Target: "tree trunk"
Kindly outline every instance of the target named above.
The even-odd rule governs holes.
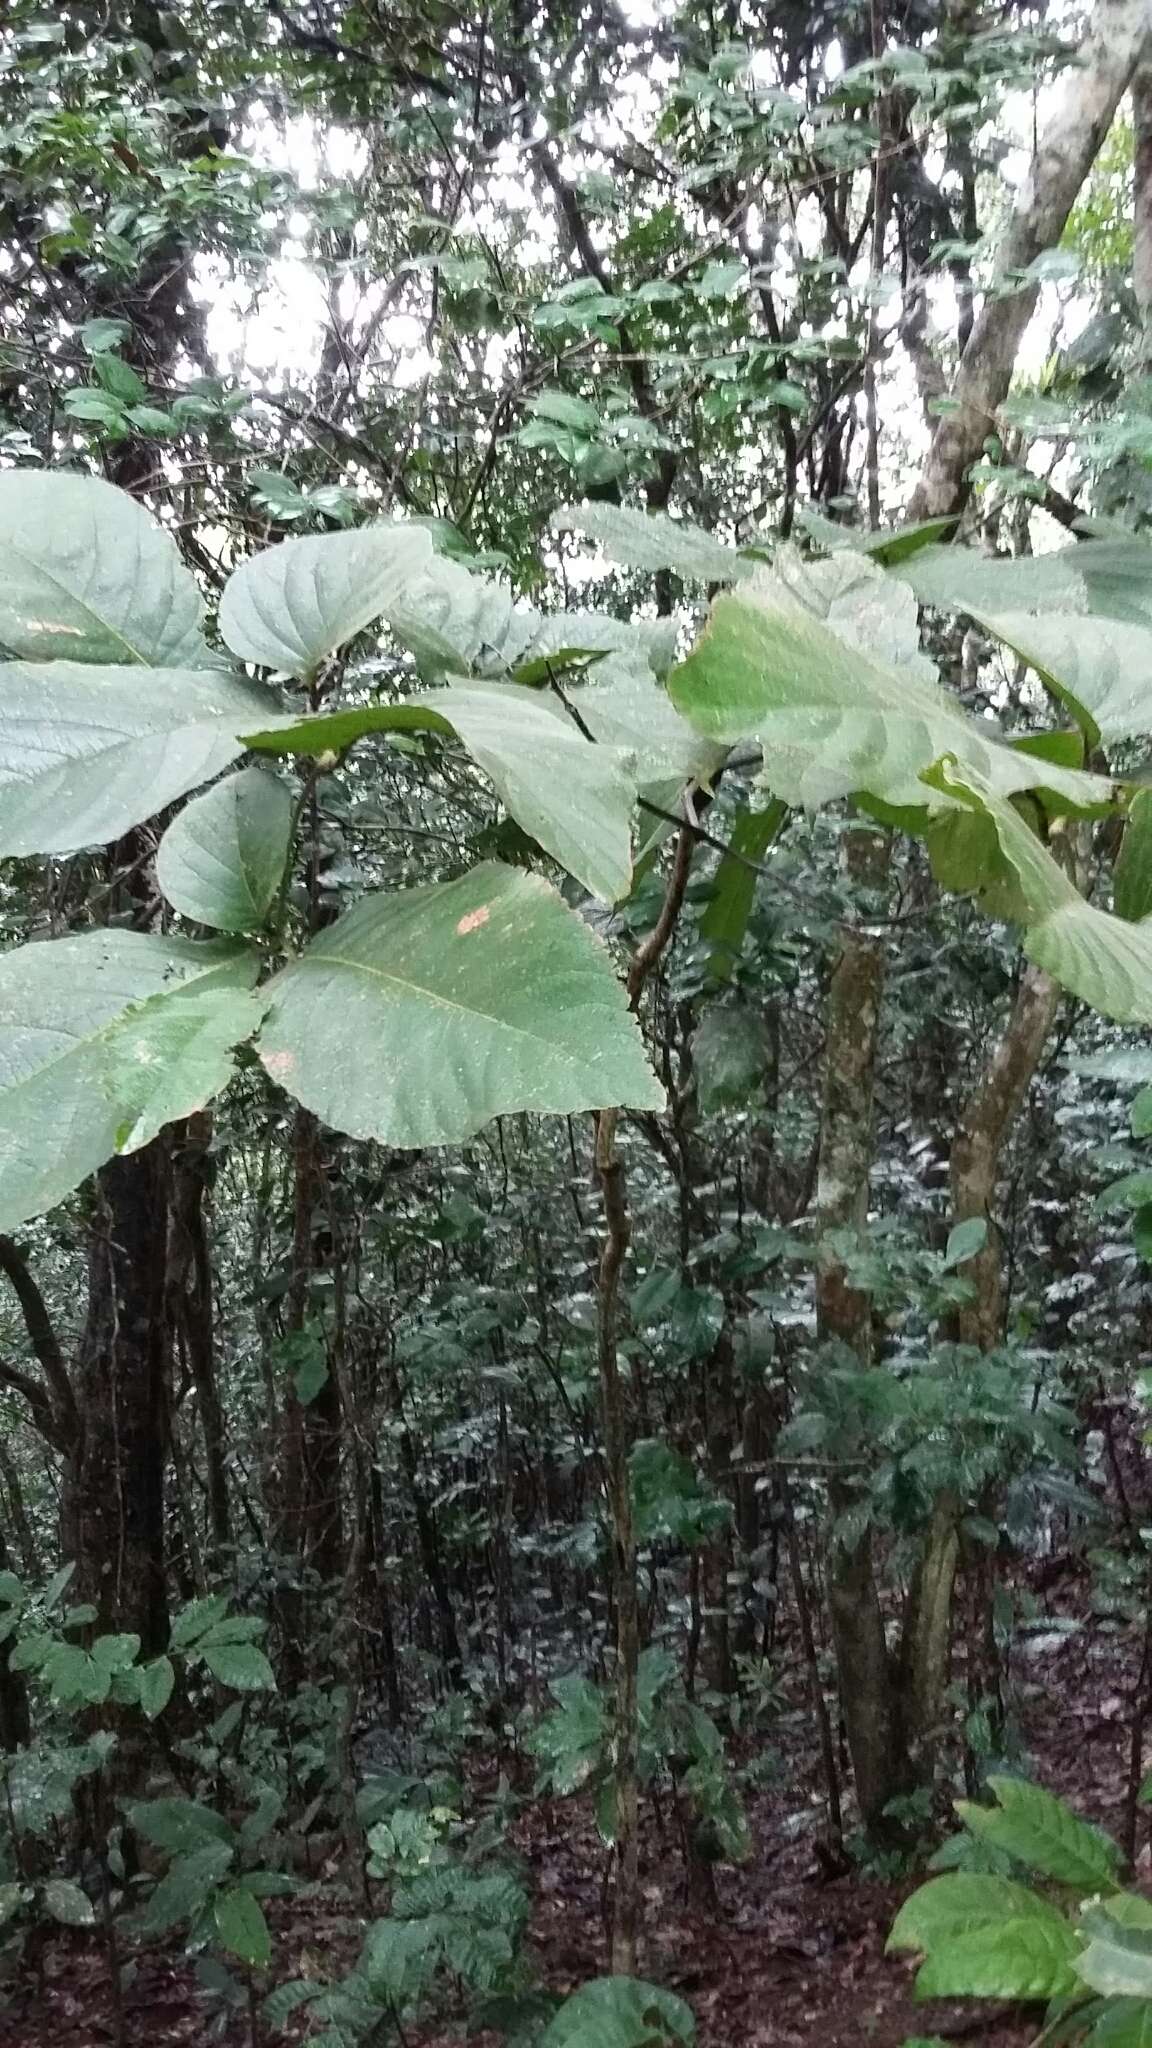
[[[883,942],[858,926],[845,926],[826,1009],[825,1069],[817,1195],[818,1238],[816,1294],[819,1338],[847,1346],[863,1367],[872,1359],[871,1297],[851,1285],[841,1254],[828,1239],[833,1232],[863,1232],[866,1224],[873,1135],[873,1098],[885,964]],[[902,1787],[904,1775],[885,1626],[873,1565],[871,1535],[867,1531],[845,1543],[834,1534],[828,1563],[829,1597],[843,1714],[862,1819],[870,1833],[882,1829],[885,1807]],[[855,823],[847,833],[844,846],[845,875],[856,890],[879,892],[887,880],[890,856],[889,837],[875,827]],[[850,1490],[839,1481],[832,1486],[832,1512],[839,1519],[854,1502]]]
[[[912,520],[959,513],[968,495],[967,473],[996,424],[996,412],[1008,394],[1018,349],[1037,302],[1040,284],[1025,275],[1038,256],[1056,245],[1152,31],[1152,0],[1099,0],[1077,62],[1068,67],[1060,86],[1058,103],[1041,138],[999,250],[994,279],[963,352],[950,394],[957,407],[938,421],[926,463],[908,511]]]
[[[1029,964],[1024,967],[1007,1025],[984,1072],[964,1108],[952,1150],[951,1167],[952,1214],[956,1223],[977,1219],[987,1224],[984,1245],[963,1267],[963,1276],[973,1285],[973,1298],[957,1310],[957,1333],[961,1341],[987,1351],[995,1348],[1003,1338],[1004,1313],[1001,1236],[993,1213],[1003,1151],[1024,1102],[1060,1005],[1061,991],[1043,969]]]
[[[79,1438],[66,1466],[63,1513],[65,1553],[77,1560],[77,1595],[98,1609],[97,1630],[138,1632],[144,1659],[166,1647],[168,1624],[164,1553],[164,1484],[168,1447],[168,1389],[172,1334],[167,1303],[168,1209],[171,1163],[163,1136],[132,1157],[112,1160],[98,1175],[88,1266],[88,1308],[76,1368]]]

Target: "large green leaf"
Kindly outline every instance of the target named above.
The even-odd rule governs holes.
[[[650,1109],[663,1106],[663,1094],[643,1056],[641,1043],[608,958],[597,939],[541,877],[486,863],[458,881],[373,898],[340,919],[269,985],[273,1007],[260,1046],[267,1071],[324,1121],[338,1129],[401,1147],[460,1142],[495,1115],[520,1110],[562,1112],[621,1103]]]
[[[1123,1023],[1152,1023],[1152,920],[1130,923],[1087,902],[1014,806],[997,795],[970,770],[961,771],[950,764],[940,773],[939,784],[982,812],[994,828],[1001,855],[1014,880],[1012,913],[1025,921],[1024,950],[1033,961],[1096,1010]]]
[[[633,649],[646,660],[653,629],[642,622],[625,623],[606,613],[588,611],[544,613],[516,601],[508,587],[446,558],[436,558],[411,588],[389,603],[386,614],[392,631],[430,670],[459,672],[465,668],[490,678],[514,674],[523,682],[547,677],[550,668],[562,669],[575,658]]]
[[[1078,568],[1084,551],[1080,544],[1044,555],[1011,558],[990,556],[971,548],[932,544],[891,565],[892,576],[911,587],[919,601],[939,609],[972,613],[1042,606],[1061,611],[1087,610],[1087,589]]]
[[[180,914],[225,932],[255,931],[263,924],[281,886],[290,843],[294,805],[288,787],[273,774],[253,768],[237,772],[185,806],[163,835],[155,862],[158,883],[171,904]]]
[[[1003,1920],[956,1936],[931,1952],[915,1978],[918,1998],[976,1997],[1032,2000],[1047,2000],[1068,1995],[1078,1987],[1073,1967],[1078,1945],[1073,1929],[1054,1914],[1050,1923],[1031,1915]]]
[[[247,1886],[239,1885],[220,1892],[214,1900],[213,1911],[216,1933],[222,1947],[252,1968],[264,1969],[271,1960],[272,1946],[270,1931],[258,1900]]]
[[[1152,625],[1069,613],[992,612],[979,614],[982,624],[1040,675],[1058,698],[1072,710],[1087,715],[1093,738],[1116,739],[1152,734]]]
[[[1087,1916],[1090,1939],[1076,1961],[1077,1974],[1086,1986],[1103,1995],[1152,2001],[1152,1927],[1124,1925],[1107,1911],[1096,1910]]]
[[[430,536],[418,526],[379,523],[351,531],[290,539],[247,559],[231,576],[219,604],[219,629],[228,647],[243,659],[298,677],[310,675],[333,652],[375,620],[412,584],[433,554]]]
[[[1114,1887],[1119,1852],[1113,1842],[1073,1814],[1069,1808],[1042,1787],[1014,1778],[994,1775],[987,1782],[998,1803],[992,1808],[961,1801],[956,1808],[970,1830],[1037,1874],[1086,1891]]]
[[[1108,2000],[1086,2039],[1085,2048],[1152,2048],[1152,1999],[1120,1997]]]
[[[631,882],[631,818],[637,788],[632,754],[616,746],[590,743],[561,706],[516,686],[480,682],[448,686],[432,700],[433,707],[446,717],[519,824],[594,894],[611,903],[627,893]]]
[[[211,666],[215,660],[201,636],[202,605],[194,579],[182,561],[174,541],[131,496],[96,478],[62,473],[11,471],[0,474],[0,649],[12,656],[33,661],[60,659],[92,663],[126,663],[175,668]]]
[[[942,1944],[963,1935],[1010,1920],[1034,1918],[1048,1924],[1061,1918],[1047,1901],[1023,1885],[997,1876],[957,1871],[928,1881],[909,1897],[896,1918],[887,1942],[888,1951],[908,1950],[930,1955]]]
[[[922,806],[932,800],[921,778],[932,763],[949,754],[1003,795],[1037,787],[1055,790],[1073,804],[1104,804],[1112,787],[1102,776],[1085,775],[1009,746],[989,721],[976,720],[906,656],[906,628],[897,616],[886,620],[869,592],[820,618],[797,596],[795,582],[765,570],[740,589],[718,598],[695,650],[668,679],[671,699],[700,732],[731,742],[754,735],[764,752],[763,782],[788,804],[818,805],[863,791],[892,805]],[[887,637],[888,660],[867,651],[871,632]]]
[[[248,991],[258,966],[254,955],[234,947],[107,930],[23,947],[0,957],[0,1228],[7,1229],[58,1201],[116,1152],[138,1149],[169,1121],[189,1114],[225,1087],[232,1071],[232,1048],[252,1034],[260,1018],[260,1000]]]
[[[171,1855],[185,1855],[212,1843],[233,1841],[233,1831],[229,1822],[213,1808],[182,1796],[133,1802],[127,1809],[130,1823],[134,1831],[150,1843]]]
[[[579,532],[598,542],[610,559],[627,567],[654,572],[670,569],[688,581],[735,582],[751,574],[756,563],[689,522],[672,519],[666,513],[646,514],[635,509],[593,501],[579,506],[565,506],[554,513],[551,523],[555,530]]]
[[[180,1924],[189,1922],[200,1912],[232,1862],[233,1852],[226,1842],[210,1842],[188,1854],[177,1856],[140,1911],[138,1923],[142,1931],[151,1934],[161,1934]]]
[[[742,949],[755,897],[758,876],[756,868],[782,828],[787,816],[787,806],[775,798],[763,809],[748,809],[738,816],[712,882],[709,897],[699,920],[699,935],[710,943],[709,967],[718,980],[729,980]]]
[[[677,2043],[689,2048],[695,2039],[695,2022],[689,2007],[674,1994],[641,1980],[617,1976],[590,1981],[568,1998],[546,2028],[539,2048],[677,2048]]]
[[[943,610],[960,611],[981,617],[998,613],[1036,610],[1075,613],[1091,612],[1116,619],[1141,620],[1152,615],[1152,551],[1145,542],[1125,537],[1082,541],[1049,554],[1011,558],[991,557],[970,548],[930,546],[892,564],[892,574],[909,584],[921,601]]]
[[[246,726],[269,725],[278,717],[275,701],[263,688],[216,672],[103,668],[62,661],[38,665],[22,662],[0,664],[0,854],[58,853],[110,842],[200,784],[213,779],[244,751],[238,735]]]
[[[305,719],[281,730],[249,736],[256,751],[322,754],[341,750],[372,733],[425,731],[458,736],[488,777],[512,816],[547,852],[594,893],[610,903],[627,893],[631,879],[631,817],[637,789],[631,753],[619,745],[591,744],[560,704],[515,684],[455,682],[424,697],[391,704],[364,705]]]
[[[76,1883],[63,1879],[48,1880],[43,1889],[43,1905],[50,1918],[59,1924],[70,1926],[91,1926],[96,1922],[95,1908],[87,1895]]]
[[[1113,870],[1113,905],[1117,916],[1130,921],[1142,919],[1152,913],[1152,790],[1144,789],[1137,793],[1129,806],[1120,851]]]

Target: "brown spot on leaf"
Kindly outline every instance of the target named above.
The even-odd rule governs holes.
[[[459,920],[456,929],[458,935],[464,935],[482,926],[490,920],[490,910],[487,905],[483,905],[467,914]]]

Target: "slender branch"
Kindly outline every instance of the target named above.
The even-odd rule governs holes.
[[[30,1271],[23,1251],[8,1235],[0,1235],[0,1269],[8,1279],[18,1300],[32,1350],[48,1382],[47,1399],[55,1417],[55,1435],[59,1438],[70,1436],[79,1428],[75,1398],[61,1346],[41,1291]],[[18,1388],[28,1396],[26,1386]]]

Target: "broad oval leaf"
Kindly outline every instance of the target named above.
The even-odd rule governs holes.
[[[429,534],[417,526],[380,523],[345,532],[290,539],[249,558],[231,576],[219,604],[219,630],[228,647],[241,658],[298,677],[309,675],[332,653],[376,619],[411,586],[433,554]]]
[[[1074,1967],[1079,1945],[1072,1927],[1055,1915],[1047,1922],[1031,1914],[984,1925],[944,1942],[927,1957],[916,1978],[916,1995],[922,1999],[964,1997],[1045,2000],[1066,1996],[1078,1987]]]
[[[0,665],[0,854],[67,853],[83,846],[108,844],[192,789],[215,778],[245,750],[238,734],[257,725],[272,725],[280,715],[270,693],[239,678],[216,672],[104,668],[63,661],[36,666],[22,661]]]
[[[688,2006],[677,1995],[641,1980],[618,1976],[589,1981],[565,2001],[541,2037],[540,2048],[681,2048],[690,2048],[695,2039],[695,2020]]]
[[[955,1937],[1011,1920],[1030,1918],[1063,1924],[1052,1905],[1022,1884],[998,1876],[967,1872],[955,1872],[930,1880],[910,1896],[897,1916],[887,1942],[888,1951],[917,1951],[928,1956]]]
[[[987,1782],[998,1803],[993,1809],[964,1801],[957,1802],[957,1811],[969,1829],[1037,1874],[1086,1891],[1114,1888],[1119,1851],[1112,1841],[1080,1819],[1043,1787],[1015,1778],[994,1775]]]
[[[44,1884],[43,1901],[45,1910],[51,1919],[62,1925],[73,1926],[89,1926],[95,1923],[95,1908],[86,1893],[77,1885],[67,1880],[53,1879]]]
[[[1119,739],[1152,733],[1152,624],[1072,614],[978,613],[980,622],[1036,672],[1063,704],[1087,717],[1092,738]]]
[[[159,667],[212,667],[216,661],[201,634],[202,604],[195,581],[181,559],[175,542],[130,495],[96,478],[72,474],[11,471],[0,475],[0,548],[5,568],[0,590],[0,648],[13,657],[36,661],[63,659],[84,663],[143,664]]]
[[[253,1643],[241,1641],[198,1643],[197,1651],[212,1674],[221,1684],[240,1692],[276,1691],[276,1681],[273,1669],[266,1655]]]
[[[214,1901],[213,1913],[217,1935],[222,1947],[252,1968],[265,1968],[271,1960],[272,1949],[271,1936],[262,1908],[253,1893],[243,1884],[220,1892]]]
[[[637,789],[633,755],[616,746],[591,743],[562,709],[514,684],[479,683],[452,684],[429,700],[429,705],[447,718],[518,824],[594,894],[610,904],[626,894],[631,884],[631,819]]]
[[[670,569],[687,580],[705,582],[734,582],[751,574],[756,563],[690,522],[677,520],[663,513],[649,514],[627,507],[595,502],[561,507],[551,519],[553,530],[579,532],[598,542],[610,559],[627,567],[654,572]]]
[[[962,611],[979,618],[989,613],[1028,610],[1091,613],[1114,619],[1146,620],[1152,611],[1152,551],[1144,540],[1126,536],[1086,539],[1048,554],[1002,558],[985,555],[972,548],[930,546],[892,565],[892,574],[909,584],[921,601],[943,610]]]
[[[252,767],[228,777],[185,806],[163,835],[156,858],[157,881],[171,904],[182,915],[219,930],[241,933],[261,928],[280,890],[290,845],[294,804],[288,787],[273,774]]]
[[[718,597],[696,649],[669,677],[669,694],[684,716],[710,738],[731,742],[754,735],[764,751],[763,782],[785,802],[812,807],[862,791],[893,805],[922,806],[931,800],[921,777],[940,757],[951,756],[1003,795],[1034,787],[1051,788],[1080,806],[1108,802],[1112,785],[1106,780],[1040,760],[1005,743],[994,726],[969,717],[957,701],[910,662],[886,661],[845,638],[846,618],[837,630],[811,612],[780,577],[763,571],[741,589]]]
[[[267,986],[273,1004],[259,1051],[269,1073],[331,1127],[403,1148],[460,1142],[496,1115],[517,1111],[560,1112],[619,1104],[658,1109],[664,1101],[607,955],[599,941],[541,877],[495,864],[483,864],[459,880],[367,900],[314,940],[305,953]]]
[[[142,1710],[149,1721],[155,1720],[168,1704],[174,1690],[175,1674],[171,1660],[162,1654],[139,1669],[139,1701]]]
[[[260,1019],[260,1000],[248,992],[258,966],[254,955],[238,948],[120,931],[106,931],[25,946],[0,957],[0,1228],[7,1229],[59,1201],[116,1152],[139,1149],[167,1122],[191,1113],[226,1086],[232,1071],[232,1048],[251,1035]]]

